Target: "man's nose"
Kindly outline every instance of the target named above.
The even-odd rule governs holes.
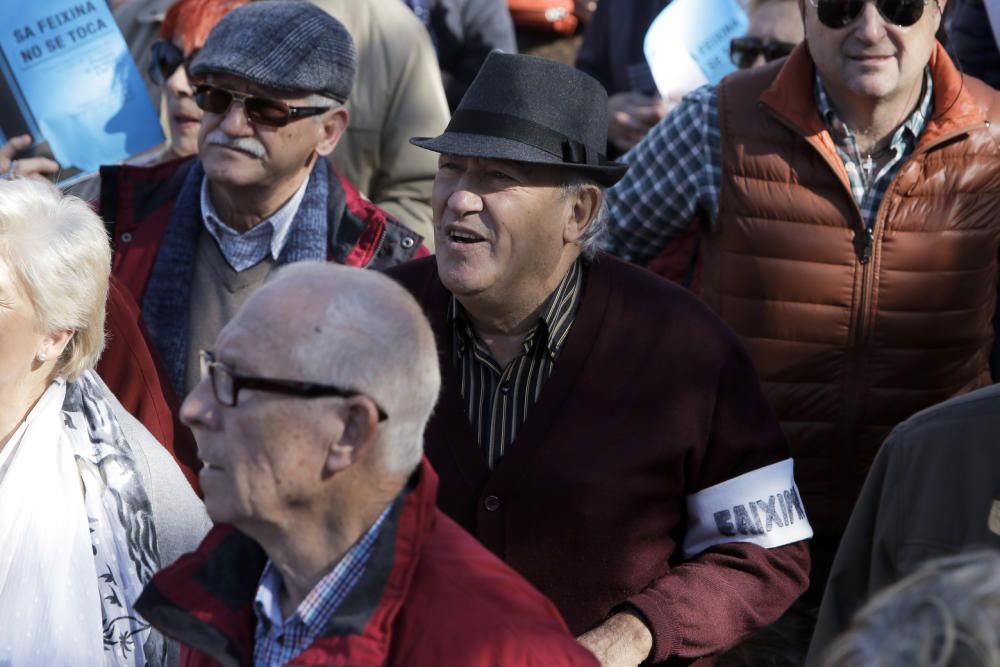
[[[853,28],[854,35],[860,40],[868,44],[874,44],[880,42],[886,35],[886,29],[885,20],[879,12],[874,2],[865,2],[861,14],[855,22]]]
[[[179,415],[182,422],[193,429],[215,429],[218,424],[218,404],[215,400],[210,381],[206,378],[199,382],[183,402]]]
[[[243,136],[254,133],[252,125],[246,116],[246,111],[243,102],[233,100],[225,113],[219,126],[230,136]]]
[[[464,177],[458,183],[447,199],[447,206],[454,213],[460,217],[469,213],[473,213],[481,211],[483,207],[482,198],[474,189],[470,188]]]

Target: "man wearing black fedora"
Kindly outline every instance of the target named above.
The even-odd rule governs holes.
[[[796,488],[787,444],[762,395],[748,357],[728,328],[692,295],[644,271],[593,250],[602,220],[604,189],[619,180],[628,167],[605,158],[607,94],[594,79],[570,67],[534,57],[492,53],[441,136],[412,141],[441,155],[433,195],[437,255],[389,270],[428,311],[442,356],[443,389],[426,435],[426,452],[441,477],[439,506],[554,601],[574,633],[606,665],[689,661],[721,652],[777,618],[807,586],[810,529]]]

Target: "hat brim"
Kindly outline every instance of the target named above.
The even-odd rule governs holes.
[[[414,145],[431,151],[466,157],[476,157],[497,159],[552,166],[569,170],[585,175],[606,187],[611,187],[623,177],[629,168],[627,164],[611,161],[602,161],[600,165],[577,164],[567,163],[548,152],[530,145],[514,140],[479,134],[446,132],[436,137],[414,137],[409,140]]]

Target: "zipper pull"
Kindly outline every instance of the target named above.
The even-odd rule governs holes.
[[[859,260],[861,264],[867,264],[871,258],[873,250],[874,236],[874,232],[872,228],[867,228],[864,234],[859,255]]]

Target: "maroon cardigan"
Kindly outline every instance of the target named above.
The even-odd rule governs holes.
[[[602,623],[614,610],[629,606],[645,617],[654,634],[653,662],[716,654],[777,619],[808,586],[809,555],[805,541],[769,550],[746,542],[715,546],[686,562],[681,556],[686,520],[686,495],[789,457],[789,449],[774,416],[762,397],[756,373],[733,333],[692,294],[646,271],[601,254],[588,270],[580,309],[549,380],[502,463],[491,472],[484,462],[460,395],[447,322],[449,294],[438,279],[433,256],[389,270],[424,305],[434,329],[442,359],[443,388],[426,434],[426,453],[440,476],[439,506],[554,601],[575,635]]]

